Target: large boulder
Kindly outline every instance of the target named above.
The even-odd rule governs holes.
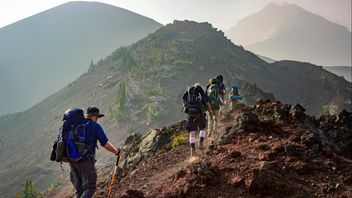
[[[184,131],[186,122],[181,120],[179,123],[166,127],[159,129],[153,129],[149,130],[146,134],[142,135],[143,134],[133,134],[126,138],[124,148],[125,152],[123,156],[122,163],[120,163],[120,167],[123,171],[124,175],[131,171],[139,164],[143,161],[145,161],[156,153],[160,149],[170,146],[172,139],[173,135],[177,134]]]

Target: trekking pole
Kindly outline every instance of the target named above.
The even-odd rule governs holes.
[[[112,197],[112,188],[114,185],[116,181],[117,172],[118,168],[118,164],[120,159],[121,152],[117,157],[116,162],[114,167],[112,176],[110,185],[109,186],[108,193],[108,197]],[[123,149],[120,149],[120,151],[123,151]]]

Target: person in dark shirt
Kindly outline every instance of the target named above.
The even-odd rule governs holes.
[[[92,198],[96,190],[97,175],[95,165],[95,150],[97,146],[97,141],[99,141],[100,145],[110,152],[116,155],[120,155],[120,149],[116,149],[109,141],[103,129],[96,121],[105,115],[99,113],[99,109],[95,107],[89,107],[87,110],[86,129],[85,127],[88,152],[77,162],[73,161],[69,161],[70,169],[70,178],[73,185],[76,190],[76,198]]]
[[[185,111],[188,115],[188,117],[186,127],[187,132],[189,132],[190,136],[189,135],[189,140],[191,148],[191,156],[195,156],[196,145],[195,147],[196,139],[196,135],[199,130],[199,147],[200,149],[204,149],[204,144],[203,146],[204,139],[206,136],[206,132],[205,130],[207,121],[206,118],[205,109],[206,107],[211,115],[212,113],[208,97],[199,83],[196,83],[195,85],[190,88],[184,93],[183,98],[184,107]],[[195,98],[194,103],[195,101],[197,105],[192,104],[190,100],[194,97],[189,94],[194,95],[195,93]],[[194,112],[190,110],[191,108],[200,109],[194,113]],[[193,88],[194,92],[192,94],[191,91]]]
[[[222,98],[223,102],[225,98],[224,99],[226,89],[225,86],[225,84],[223,82],[223,76],[221,75],[220,75],[216,76],[216,77],[218,84],[218,86],[220,91],[219,93]]]

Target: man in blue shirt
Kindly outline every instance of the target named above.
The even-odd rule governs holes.
[[[86,126],[86,137],[88,152],[84,155],[82,159],[77,162],[73,161],[69,161],[71,171],[70,174],[70,178],[73,185],[76,190],[76,194],[77,198],[92,198],[96,190],[97,175],[95,165],[95,150],[97,146],[97,141],[99,141],[100,145],[112,153],[116,155],[120,155],[120,149],[116,149],[109,141],[103,129],[97,122],[98,118],[105,116],[99,113],[99,109],[96,107],[89,107],[87,110],[87,118],[86,122],[89,122]]]

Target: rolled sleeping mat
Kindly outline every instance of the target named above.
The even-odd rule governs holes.
[[[231,101],[240,100],[244,99],[243,98],[242,96],[236,95],[230,95],[229,97]]]

